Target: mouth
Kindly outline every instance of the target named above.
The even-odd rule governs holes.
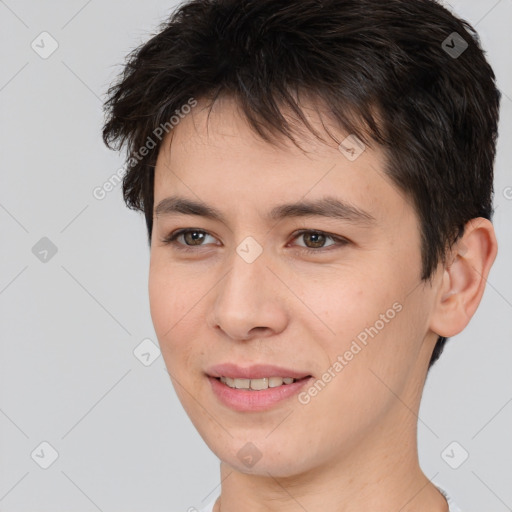
[[[276,376],[254,379],[227,377],[228,376],[214,377],[218,381],[233,389],[253,391],[260,391],[272,388],[277,388],[282,386],[286,386],[305,379],[309,379],[312,375],[309,375],[299,379],[288,377],[280,377]]]
[[[242,367],[228,363],[208,368],[206,376],[210,382],[212,392],[221,404],[238,412],[262,411],[276,407],[284,401],[296,395],[314,378],[308,373],[272,365],[256,365],[249,367]]]

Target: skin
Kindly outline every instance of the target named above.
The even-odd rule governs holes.
[[[155,205],[172,194],[203,201],[223,212],[225,223],[194,215],[155,215],[152,236],[149,283],[151,315],[167,368],[179,398],[196,429],[221,462],[222,490],[214,511],[356,511],[447,512],[446,500],[420,470],[417,453],[417,416],[429,360],[438,335],[453,336],[464,329],[479,304],[497,249],[492,223],[480,218],[468,222],[464,237],[450,252],[446,266],[440,264],[431,282],[421,282],[421,256],[419,222],[412,204],[383,173],[386,157],[379,148],[368,148],[354,161],[349,161],[332,140],[324,144],[304,130],[299,142],[305,153],[285,139],[281,148],[260,140],[243,118],[233,100],[225,97],[217,101],[206,125],[207,111],[201,101],[164,140],[155,169]],[[265,362],[304,371],[319,379],[347,349],[360,332],[373,324],[396,302],[403,307],[307,405],[291,397],[262,412],[236,412],[219,403],[204,372],[213,364],[232,362],[242,366]],[[326,195],[335,196],[373,215],[376,223],[369,225],[319,216],[268,221],[264,217],[275,205],[306,199],[318,199]],[[264,251],[253,263],[247,263],[235,250],[248,235],[254,238]],[[202,242],[181,236],[173,247],[161,240],[181,227],[207,231]],[[236,454],[249,441],[262,453],[259,462],[248,468]],[[319,241],[294,233],[301,229],[317,230],[349,240],[343,245],[328,237]],[[311,109],[305,109],[312,125],[321,130],[321,118]],[[191,253],[178,250],[178,245],[191,248]],[[302,252],[305,247],[318,252],[310,254]],[[340,142],[347,135],[337,130]]]

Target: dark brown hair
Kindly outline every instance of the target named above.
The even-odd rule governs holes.
[[[296,142],[283,108],[295,114],[314,134],[297,101],[300,93],[319,99],[330,111],[344,131],[357,136],[367,144],[379,144],[388,156],[385,172],[413,202],[421,225],[423,281],[431,278],[440,261],[445,262],[446,250],[463,234],[466,221],[477,217],[492,218],[493,174],[500,96],[493,71],[484,56],[476,30],[433,0],[191,0],[179,6],[149,41],[132,51],[117,82],[110,87],[105,105],[106,118],[103,133],[104,142],[114,150],[126,146],[129,166],[122,185],[127,206],[145,212],[150,244],[153,219],[154,168],[161,141],[160,132],[191,98],[214,101],[223,94],[235,99],[256,133],[271,144],[279,133]],[[431,366],[441,353],[447,338],[439,337],[430,362]]]

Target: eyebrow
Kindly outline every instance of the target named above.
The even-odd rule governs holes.
[[[355,223],[369,225],[375,223],[376,219],[370,213],[337,198],[331,196],[327,196],[316,200],[295,202],[284,204],[274,207],[267,216],[268,220],[277,221],[288,218],[316,216],[339,219]],[[154,216],[191,215],[200,216],[227,224],[227,219],[219,210],[199,200],[193,200],[178,196],[170,196],[160,201],[154,210]]]

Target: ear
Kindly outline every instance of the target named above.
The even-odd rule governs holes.
[[[430,329],[440,336],[450,337],[459,333],[466,327],[477,308],[483,295],[488,275],[497,253],[497,243],[492,223],[487,219],[479,217],[471,220],[466,224],[464,234],[451,250],[444,268],[441,283],[439,288],[431,317]]]

